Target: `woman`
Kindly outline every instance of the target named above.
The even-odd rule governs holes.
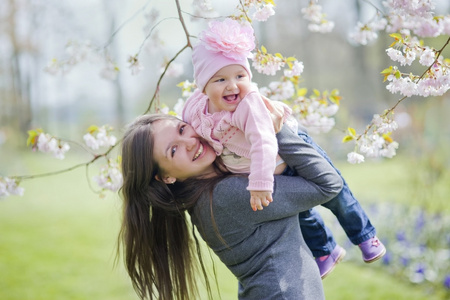
[[[302,237],[297,214],[325,202],[337,195],[342,187],[342,179],[328,162],[286,126],[276,135],[279,142],[296,149],[283,157],[286,162],[300,165],[303,157],[305,164],[298,177],[276,176],[272,203],[262,211],[253,212],[248,204],[249,193],[246,189],[248,177],[232,175],[225,172],[213,149],[197,135],[191,126],[174,117],[163,115],[140,116],[125,133],[122,148],[122,168],[124,179],[122,191],[124,199],[124,217],[120,237],[123,243],[126,266],[136,291],[141,298],[178,299],[189,299],[195,296],[195,274],[192,265],[199,258],[206,281],[206,276],[201,259],[197,254],[198,242],[189,230],[189,223],[186,212],[190,214],[192,221],[206,242],[239,280],[239,299],[323,299],[323,288],[316,264]]]

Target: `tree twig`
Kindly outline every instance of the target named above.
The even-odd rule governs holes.
[[[450,37],[449,37],[442,47],[441,48],[441,49],[436,52],[437,54],[435,59],[431,65],[425,70],[421,76],[417,79],[416,83],[423,79],[423,78],[426,74],[432,67],[437,61],[439,58],[444,49],[447,47],[450,42]],[[384,117],[388,115],[390,113],[395,110],[398,105],[407,98],[409,97],[405,96],[400,99],[397,102],[394,106],[389,109],[388,109],[380,116]],[[360,135],[356,138],[357,142],[363,136],[367,134],[374,125],[372,121],[366,128],[366,129],[363,134]]]
[[[127,24],[138,15],[142,11],[144,11],[151,1],[152,0],[148,0],[146,4],[137,11],[129,18],[122,23],[113,33],[108,40],[104,46],[104,48],[108,47],[112,42],[112,41],[119,31]]]

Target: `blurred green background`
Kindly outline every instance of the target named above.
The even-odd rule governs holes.
[[[115,249],[120,220],[121,204],[119,197],[111,192],[104,199],[89,189],[85,169],[81,168],[71,172],[56,176],[26,180],[22,184],[26,190],[24,197],[12,196],[0,201],[0,299],[10,300],[103,299],[137,299],[120,259],[115,266]],[[368,265],[346,259],[323,281],[327,299],[369,299],[449,299],[442,284],[435,286],[411,283],[407,278],[391,274],[381,261]],[[410,180],[416,168],[413,161],[406,158],[397,159],[357,166],[338,162],[338,166],[366,210],[374,202],[395,204],[403,202],[408,205],[424,205],[412,196],[415,182]],[[19,152],[11,153],[5,151],[8,155],[0,158],[2,166],[10,158],[20,155],[21,159],[12,164],[13,169],[32,174],[59,169],[60,162],[39,153]],[[215,260],[218,276],[219,289],[222,299],[236,299],[237,283],[233,276],[219,261]],[[448,200],[450,172],[446,169],[443,180],[434,186],[435,201],[429,201],[429,208],[449,213]],[[335,233],[338,228],[327,221]],[[69,159],[68,164],[75,163],[74,159]],[[352,246],[342,244],[350,251]],[[378,220],[374,226],[381,226]]]

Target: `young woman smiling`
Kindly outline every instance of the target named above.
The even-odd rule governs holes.
[[[124,183],[121,191],[124,199],[124,214],[120,235],[127,269],[139,298],[176,299],[198,299],[196,292],[196,261],[200,262],[209,292],[209,283],[202,261],[192,223],[209,246],[236,277],[239,283],[239,299],[308,299],[315,300],[324,298],[322,283],[316,263],[301,234],[298,217],[298,213],[324,203],[338,194],[342,188],[343,181],[336,171],[312,146],[305,142],[285,125],[277,135],[277,140],[288,153],[282,157],[287,163],[304,165],[298,177],[276,175],[273,196],[275,201],[263,210],[254,213],[248,203],[248,177],[244,175],[233,175],[227,172],[211,147],[197,135],[191,126],[174,117],[166,115],[146,115],[138,118],[129,127],[124,136],[122,147],[122,168]]]

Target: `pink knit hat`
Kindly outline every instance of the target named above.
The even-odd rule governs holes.
[[[200,33],[199,37],[200,41],[193,49],[192,60],[194,68],[194,78],[198,89],[203,91],[206,85],[213,75],[222,68],[229,65],[236,64],[243,66],[251,78],[252,76],[248,59],[251,52],[255,47],[253,29],[249,24],[241,25],[238,21],[227,18],[223,22],[217,21],[213,21],[209,23],[209,29]]]

